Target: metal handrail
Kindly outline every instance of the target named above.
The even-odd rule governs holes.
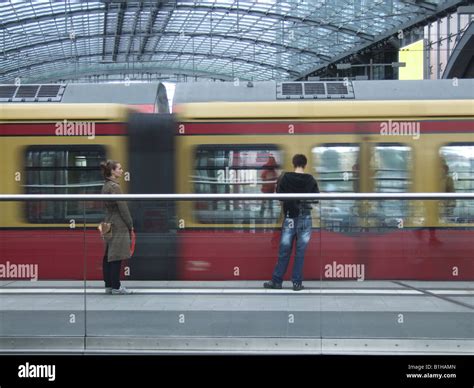
[[[439,200],[470,199],[474,200],[474,193],[333,193],[305,194],[294,193],[290,194],[0,194],[0,202],[5,201],[15,202],[18,201],[49,201],[53,200],[84,201],[114,201],[118,200],[135,201],[147,200],[160,201],[189,201],[212,200],[290,200],[295,199],[316,201],[323,200]]]

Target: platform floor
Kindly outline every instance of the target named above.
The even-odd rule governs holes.
[[[23,349],[46,351],[50,349],[79,349],[95,351],[165,351],[193,349],[198,352],[215,350],[232,352],[236,349],[253,351],[324,352],[421,352],[474,354],[474,283],[466,282],[364,281],[305,282],[305,291],[293,292],[290,282],[285,282],[283,290],[267,290],[262,287],[263,281],[190,282],[180,281],[124,281],[124,285],[135,292],[131,295],[105,295],[101,281],[2,281],[0,285],[0,352],[19,351]]]

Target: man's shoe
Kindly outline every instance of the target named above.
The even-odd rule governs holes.
[[[112,288],[110,287],[106,287],[105,290],[105,294],[112,294]]]
[[[132,294],[133,292],[129,290],[122,286],[118,289],[112,289],[111,294],[114,295],[125,295]]]
[[[304,289],[305,287],[300,283],[293,283],[293,291],[300,291]]]
[[[281,283],[277,283],[272,280],[269,281],[264,283],[264,288],[271,289],[282,289],[282,285]]]

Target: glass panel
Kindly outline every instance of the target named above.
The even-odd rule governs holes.
[[[474,192],[474,145],[465,144],[463,145],[449,145],[440,148],[441,164],[442,171],[441,172],[442,185],[441,190],[448,192],[454,192],[465,193]],[[474,223],[474,201],[470,200],[452,200],[448,201],[439,201],[439,218],[441,223],[454,223],[459,224]]]
[[[111,295],[105,292],[103,278],[104,245],[95,228],[84,229],[84,224],[72,230],[68,224],[54,230],[41,228],[15,228],[23,221],[20,203],[0,203],[0,212],[8,207],[11,218],[0,220],[1,277],[0,336],[22,341],[31,349],[51,348],[55,339],[65,349],[84,349],[83,339],[87,337],[87,350],[127,349],[132,350],[228,350],[305,351],[344,352],[383,348],[385,352],[432,347],[441,352],[454,347],[463,349],[465,339],[473,340],[472,281],[474,275],[471,255],[473,244],[472,228],[438,227],[429,224],[427,229],[387,226],[382,233],[376,227],[353,232],[314,229],[306,250],[303,273],[305,289],[296,293],[291,289],[292,261],[285,276],[282,290],[263,289],[261,279],[270,279],[277,261],[281,228],[256,227],[254,233],[242,233],[242,227],[216,231],[212,228],[177,227],[176,218],[184,208],[183,203],[142,201],[129,205],[137,230],[136,246],[132,259],[123,261],[118,268],[122,284],[133,291],[134,295]],[[415,206],[435,211],[430,201],[417,201]],[[84,270],[88,276],[84,295]],[[87,305],[87,320],[83,312]],[[149,217],[156,214],[156,222]]]
[[[2,344],[7,348],[47,351],[53,349],[66,349],[79,351],[84,348],[85,320],[84,311],[85,307],[84,282],[85,257],[84,244],[84,225],[76,220],[74,229],[69,223],[51,228],[44,224],[25,224],[24,202],[0,202],[0,213],[9,215],[0,219],[0,337],[12,339]],[[42,165],[51,165],[56,157],[46,153],[42,159]],[[53,209],[64,209],[66,205],[63,201],[55,201]],[[47,209],[41,201],[36,201],[38,209]],[[30,159],[38,156],[29,155]],[[46,215],[51,213],[45,212],[41,215]]]
[[[317,146],[312,149],[314,168],[320,192],[339,193],[359,192],[359,166],[358,162],[359,154],[359,146],[356,144],[326,144],[328,145]],[[357,202],[348,200],[350,201],[324,201],[321,205],[321,221],[325,223],[321,226],[327,229],[338,230],[351,228],[357,225]]]
[[[101,146],[78,146],[74,147],[34,146],[27,149],[25,156],[25,167],[27,180],[25,187],[26,194],[90,194],[99,193],[103,183],[103,179],[100,172],[100,161],[105,158],[105,149]],[[59,223],[68,222],[72,219],[83,221],[82,211],[85,211],[91,221],[98,222],[102,216],[101,204],[97,202],[86,203],[85,210],[80,202],[42,201],[44,202],[26,202],[26,210],[28,221],[34,223]]]
[[[319,260],[320,240],[318,230],[314,228],[305,253],[304,280],[306,289],[300,292],[292,291],[292,263],[285,274],[282,290],[271,290],[263,288],[263,280],[270,280],[277,261],[281,227],[270,228],[266,225],[248,225],[218,229],[207,225],[197,229],[184,224],[180,227],[172,213],[176,211],[178,220],[186,218],[179,213],[185,211],[187,202],[149,201],[128,201],[136,232],[136,243],[133,258],[120,262],[118,267],[121,285],[132,291],[132,295],[111,295],[106,292],[102,270],[105,247],[95,230],[87,234],[88,271],[87,290],[87,342],[89,349],[115,348],[124,338],[129,338],[129,349],[165,349],[186,350],[200,348],[215,350],[223,349],[243,350],[268,349],[278,351],[289,348],[299,351],[320,352]],[[158,226],[151,217],[159,208],[168,210],[168,214]]]
[[[321,302],[323,347],[327,343],[326,349],[351,350],[363,351],[374,345],[386,352],[409,352],[415,349],[424,349],[429,352],[432,347],[443,353],[448,353],[451,346],[458,348],[463,346],[463,339],[474,339],[474,333],[472,299],[474,271],[472,264],[472,251],[474,247],[474,230],[444,227],[440,228],[433,224],[427,224],[425,229],[394,225],[388,225],[381,230],[377,227],[367,227],[355,233],[329,233],[325,230],[321,230],[321,259],[322,289]],[[429,220],[433,220],[433,201],[415,201],[414,206],[426,209]],[[403,207],[392,207],[393,217],[403,217]]]
[[[280,175],[280,167],[283,153],[271,145],[253,146],[203,146],[198,147],[195,154],[195,175],[190,178],[194,185],[194,193],[274,193],[277,180]],[[280,215],[280,201],[259,201],[243,200],[241,201],[204,201],[196,202],[194,206],[195,216],[198,222],[203,223],[256,224],[267,223],[275,223]]]

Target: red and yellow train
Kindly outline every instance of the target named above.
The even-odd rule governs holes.
[[[267,193],[275,181],[266,178],[292,169],[292,154],[303,153],[308,156],[308,172],[315,176],[322,192],[474,192],[474,99],[454,96],[429,100],[412,98],[371,99],[341,98],[286,99],[269,101],[188,102],[177,104],[175,115],[134,113],[127,105],[103,104],[0,104],[0,148],[1,194],[41,193],[99,193],[102,182],[98,166],[101,160],[108,158],[119,160],[125,169],[124,191],[131,193]],[[321,201],[313,210],[313,236],[306,254],[304,276],[308,280],[346,279],[355,277],[338,269],[363,264],[365,279],[474,280],[474,201],[392,201]],[[124,270],[125,279],[242,280],[270,278],[276,260],[281,222],[280,201],[235,201],[130,202],[138,238],[135,254]],[[100,279],[103,248],[96,226],[103,214],[101,202],[38,201],[34,202],[0,202],[0,264],[38,264],[39,279]]]

